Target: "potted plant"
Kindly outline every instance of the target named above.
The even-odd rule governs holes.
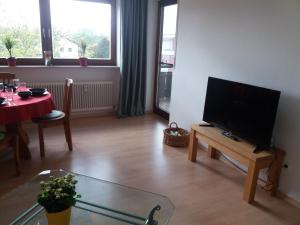
[[[9,36],[6,36],[3,41],[5,46],[9,53],[9,56],[11,57],[7,58],[7,60],[8,66],[13,67],[17,66],[16,65],[16,58],[12,56],[12,48],[14,47],[15,43],[13,39]]]
[[[71,211],[71,207],[76,204],[76,199],[82,197],[76,193],[75,188],[77,182],[72,174],[68,174],[62,177],[56,177],[51,176],[48,181],[44,181],[40,182],[41,188],[41,192],[37,198],[38,203],[44,207],[45,209],[49,225],[69,225],[70,221]]]
[[[85,56],[87,45],[87,43],[83,40],[81,40],[79,44],[79,53],[80,57],[79,58],[79,62],[80,66],[84,66],[83,67],[87,66],[87,58]]]

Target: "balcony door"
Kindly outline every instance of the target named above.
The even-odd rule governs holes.
[[[155,112],[167,119],[169,118],[171,95],[172,77],[174,69],[176,46],[177,11],[178,9],[177,0],[163,0],[159,2],[159,5],[158,40],[157,51],[157,55],[156,72],[155,85],[154,108],[154,112]]]

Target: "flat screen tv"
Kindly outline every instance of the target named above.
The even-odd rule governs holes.
[[[270,147],[274,124],[280,95],[280,91],[273,90],[241,83],[210,77],[209,77],[208,81],[205,105],[203,119],[206,122],[220,128],[257,146],[258,149],[264,148],[265,149]]]

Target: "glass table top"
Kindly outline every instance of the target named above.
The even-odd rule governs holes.
[[[82,196],[72,208],[71,221],[70,225],[115,225],[122,224],[145,225],[167,225],[175,209],[174,205],[167,197],[153,193],[148,192],[101,180],[77,174],[72,173],[77,181],[76,190]],[[37,196],[40,191],[40,181],[44,181],[48,180],[50,176],[59,177],[70,173],[62,170],[49,171],[51,170],[40,173],[30,181],[0,198],[0,224],[4,225],[8,224],[13,225],[25,224],[32,225],[47,225],[47,221],[44,210],[41,206],[37,204]]]

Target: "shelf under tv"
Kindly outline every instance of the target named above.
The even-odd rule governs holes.
[[[222,134],[224,131],[218,128],[214,127],[199,126],[199,124],[194,124],[191,129],[190,140],[189,153],[188,157],[190,161],[195,162],[197,158],[197,154],[198,140],[202,141],[208,144],[208,155],[211,159],[216,157],[216,152],[219,151],[232,158],[247,166],[248,166],[248,170],[245,184],[244,189],[244,194],[243,196],[244,200],[250,203],[254,201],[255,194],[258,177],[260,169],[269,167],[272,165],[268,178],[268,182],[272,184],[273,187],[271,193],[275,195],[278,184],[278,180],[284,156],[284,152],[279,150],[276,153],[276,158],[274,152],[270,151],[261,151],[254,153],[256,146],[250,144],[242,140],[236,141],[226,137]]]

